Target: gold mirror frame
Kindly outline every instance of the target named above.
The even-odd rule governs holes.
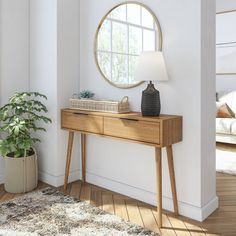
[[[114,83],[107,78],[102,71],[99,65],[97,52],[97,48],[98,36],[100,29],[108,15],[115,9],[123,5],[130,4],[136,4],[146,9],[152,16],[157,26],[158,31],[159,35],[159,40],[158,51],[162,51],[163,41],[162,32],[160,24],[158,19],[154,13],[150,8],[143,4],[139,2],[133,1],[128,1],[119,4],[115,6],[105,14],[105,15],[100,22],[96,31],[94,41],[94,56],[96,65],[100,73],[105,81],[106,81],[113,86],[117,88],[127,89],[136,87],[143,83],[143,81],[137,83],[132,85],[128,85],[120,86]]]

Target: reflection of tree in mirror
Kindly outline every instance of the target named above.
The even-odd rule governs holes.
[[[105,20],[100,29],[98,36],[98,49],[100,50],[107,51],[111,51],[111,42],[110,44],[111,40],[111,22],[107,20]]]
[[[158,37],[160,33],[160,29],[152,14],[144,7],[138,4],[128,3],[119,6],[109,13],[106,18],[102,23],[98,33],[96,53],[97,55],[97,62],[105,78],[106,78],[113,83],[120,86],[129,86],[129,84],[133,85],[137,83],[134,79],[138,56],[140,55],[142,51],[150,51],[157,50],[158,44]]]
[[[114,54],[113,53],[113,57],[112,64],[113,62],[112,69],[112,82],[119,84],[124,84],[128,82],[127,79],[127,57],[126,55]]]
[[[111,70],[110,72],[111,66],[111,58],[110,53],[103,52],[99,52],[98,55],[99,67],[100,65],[101,70],[106,78],[111,79]]]
[[[122,53],[128,53],[127,51],[128,47],[128,43],[127,39],[128,33],[128,29],[126,25],[114,22],[112,24],[112,50],[113,52]]]
[[[134,76],[137,64],[138,56],[129,56],[129,83],[134,84],[136,83]]]
[[[129,26],[129,52],[127,53],[132,54],[139,55],[142,51],[142,30],[140,28]]]
[[[123,21],[126,21],[126,5],[124,5],[126,4],[122,5],[114,9],[110,14],[109,16],[108,14],[108,18],[111,18]]]

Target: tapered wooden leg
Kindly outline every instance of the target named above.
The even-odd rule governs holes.
[[[155,147],[155,151],[156,169],[156,175],[157,181],[156,179],[157,187],[157,203],[158,219],[158,223],[159,227],[162,227],[162,155],[161,148]]]
[[[177,194],[176,187],[175,174],[174,169],[173,154],[172,147],[171,145],[166,147],[168,162],[169,169],[169,173],[171,185],[172,194],[174,209],[175,214],[177,215],[179,214],[178,209]]]
[[[81,154],[82,170],[82,181],[85,182],[86,180],[86,134],[81,134]]]
[[[67,187],[69,173],[70,167],[71,158],[73,145],[74,136],[74,132],[70,131],[69,132],[68,145],[67,150],[67,154],[66,165],[65,172],[64,185],[64,189],[68,188]]]

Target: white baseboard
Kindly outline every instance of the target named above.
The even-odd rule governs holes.
[[[49,174],[48,173],[39,171],[39,180],[55,187],[58,187],[63,185],[64,183],[64,175],[56,176]],[[80,172],[81,171],[78,170],[70,172],[70,174],[68,178],[68,183],[76,181],[76,180],[80,179]]]
[[[216,196],[204,206],[202,208],[202,222],[205,219],[213,212],[219,207],[219,200],[217,196]]]
[[[86,178],[87,182],[91,183],[96,185],[122,194],[130,197],[147,203],[156,206],[156,193],[150,192],[143,189],[139,189],[139,188],[122,183],[90,173],[86,173]],[[202,221],[205,219],[213,212],[218,208],[218,197],[214,197],[211,201],[206,204],[205,206],[201,207],[194,206],[190,204],[178,201],[179,211],[180,215],[182,215],[198,221]],[[168,196],[163,196],[163,208],[169,211],[173,211],[173,203],[172,198],[166,197]]]
[[[119,182],[91,173],[87,172],[86,175],[86,180],[87,182],[119,193],[130,197],[147,203],[152,205],[156,205],[156,194],[142,189]],[[198,221],[202,221],[208,217],[212,212],[218,208],[218,197],[215,196],[212,200],[208,202],[205,206],[201,207],[194,206],[190,204],[184,202],[178,201],[179,211],[180,215],[182,215]],[[64,175],[58,176],[53,176],[47,173],[41,172],[40,171],[39,176],[40,180],[49,184],[56,187],[63,185],[64,181]],[[168,196],[163,196],[163,208],[169,211],[173,211],[173,205],[172,198],[166,197]],[[72,182],[80,179],[81,174],[81,170],[77,170],[70,173],[68,182]]]

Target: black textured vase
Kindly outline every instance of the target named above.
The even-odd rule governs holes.
[[[155,89],[154,84],[153,85],[151,81],[150,82],[147,87],[142,93],[141,110],[143,116],[159,116],[160,114],[161,105],[160,102],[160,96],[159,91]]]

